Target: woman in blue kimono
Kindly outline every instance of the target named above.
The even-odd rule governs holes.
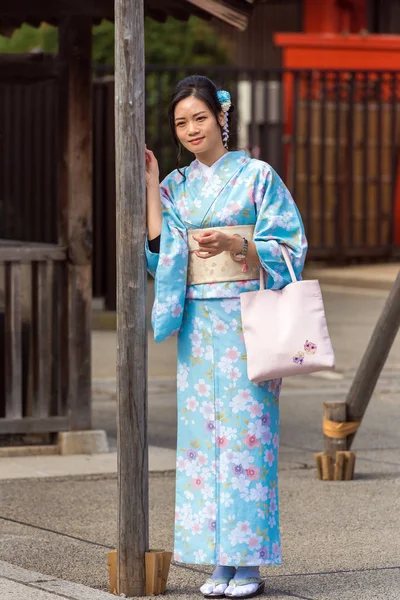
[[[291,281],[279,245],[286,244],[297,278],[301,275],[307,246],[301,219],[291,195],[276,172],[266,163],[249,157],[244,151],[227,152],[228,120],[232,109],[229,92],[221,91],[206,77],[190,76],[178,84],[169,108],[169,117],[173,138],[179,150],[183,146],[195,155],[193,162],[172,172],[160,184],[157,158],[146,148],[147,230],[146,254],[149,272],[155,277],[155,298],[152,321],[156,342],[178,333],[177,397],[178,429],[176,479],[175,560],[184,563],[215,565],[215,571],[200,589],[205,597],[252,597],[264,591],[264,583],[258,567],[281,564],[278,493],[279,402],[281,380],[268,381],[257,385],[248,380],[240,310],[239,294],[259,289],[259,268],[265,269],[268,289],[280,289]]]

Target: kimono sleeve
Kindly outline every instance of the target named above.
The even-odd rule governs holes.
[[[147,266],[147,270],[154,279],[155,277],[160,258],[160,254],[158,253],[151,252],[149,245],[148,235],[146,235],[145,246],[145,251]],[[163,217],[163,223],[166,217],[167,219],[169,213],[172,209],[172,204],[170,195],[168,189],[165,185],[161,184],[160,187],[160,197],[162,205]]]
[[[160,188],[162,207],[162,225],[159,254],[152,253],[148,246],[148,239],[146,243],[146,253],[148,269],[155,277],[155,298],[152,313],[152,323],[155,341],[160,342],[177,333],[181,326],[186,293],[187,264],[188,260],[187,229],[175,209],[173,198],[173,191],[165,179]]]
[[[147,270],[154,279],[158,265],[159,259],[159,253],[154,253],[150,251],[149,247],[149,243],[148,236],[146,236],[145,246],[145,250],[147,266]]]
[[[285,244],[288,250],[296,277],[300,279],[304,265],[307,249],[307,243],[301,216],[289,191],[279,176],[268,164],[264,166],[268,168],[260,171],[260,180],[256,196],[257,218],[253,240],[255,243],[262,267],[268,274],[266,289],[281,289],[292,281],[281,251],[280,244]]]

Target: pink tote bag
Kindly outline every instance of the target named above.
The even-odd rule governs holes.
[[[281,245],[282,253],[293,281],[281,290],[264,290],[264,271],[260,268],[260,291],[245,292],[240,295],[243,330],[247,356],[247,370],[250,381],[257,383],[272,379],[334,369],[335,359],[327,326],[321,290],[317,280],[297,280],[286,247]]]

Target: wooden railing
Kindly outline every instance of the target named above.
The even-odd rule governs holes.
[[[0,434],[15,434],[57,432],[69,429],[68,400],[68,364],[67,283],[67,249],[54,245],[0,241],[0,267],[3,277],[2,289],[3,299],[0,316],[0,368],[5,371],[0,376]]]

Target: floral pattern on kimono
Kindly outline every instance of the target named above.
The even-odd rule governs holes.
[[[152,314],[155,341],[161,341],[178,332],[178,422],[175,545],[175,559],[184,563],[246,565],[272,565],[281,563],[278,495],[279,396],[281,381],[275,380],[256,385],[248,380],[239,301],[240,294],[260,288],[258,280],[195,285],[186,284],[188,259],[187,229],[239,225],[255,225],[254,240],[261,264],[267,275],[267,289],[280,289],[291,281],[279,244],[284,243],[288,247],[296,277],[301,277],[307,246],[300,215],[288,190],[274,170],[266,163],[250,158],[243,152],[230,152],[220,160],[208,177],[196,159],[180,172],[174,171],[161,184],[163,219],[159,254],[151,253],[146,242],[146,254],[149,270],[155,277],[155,301]]]

